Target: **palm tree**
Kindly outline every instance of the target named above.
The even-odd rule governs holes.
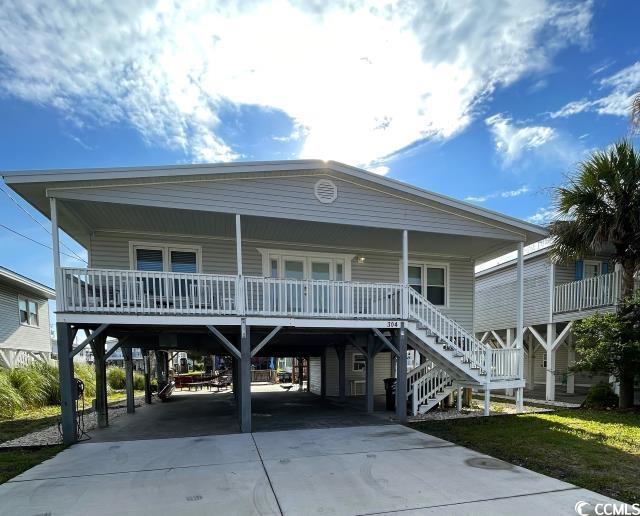
[[[634,286],[634,276],[640,269],[640,156],[628,140],[622,140],[605,151],[597,151],[578,166],[578,172],[566,185],[555,188],[557,219],[550,224],[550,231],[553,241],[551,252],[557,261],[565,261],[587,257],[610,245],[614,248],[613,260],[621,265],[623,271],[622,298],[632,297]]]
[[[631,106],[631,128],[632,132],[640,133],[640,92],[637,92],[633,98]]]

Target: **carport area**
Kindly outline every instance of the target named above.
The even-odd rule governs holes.
[[[400,514],[560,515],[573,514],[577,502],[582,501],[594,507],[596,503],[611,501],[603,496],[489,457],[399,425],[377,425],[337,428],[326,428],[163,439],[77,444],[53,458],[0,486],[0,515],[40,514],[91,515],[132,514],[194,514],[280,515],[319,514],[348,515]]]
[[[112,420],[107,428],[96,428],[89,432],[91,440],[82,442],[107,442],[229,434],[241,432],[237,417],[233,392],[214,392],[203,390],[194,392],[186,391],[177,391],[164,403],[157,402],[139,407],[133,414],[126,414]],[[393,413],[384,411],[383,400],[378,399],[377,413],[367,415],[362,397],[348,398],[345,403],[330,397],[323,398],[310,392],[292,390],[286,393],[276,385],[254,385],[251,393],[253,426],[255,431],[265,431],[341,427],[390,423]]]

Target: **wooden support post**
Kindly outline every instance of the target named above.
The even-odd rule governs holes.
[[[484,410],[483,415],[485,416],[489,416],[490,414],[490,389],[489,384],[485,384],[484,399]]]
[[[96,382],[96,389],[95,408],[97,419],[98,427],[103,428],[108,426],[107,386],[105,350],[106,335],[99,335],[91,344],[95,362]]]
[[[547,325],[546,365],[546,386],[545,399],[548,401],[555,401],[555,362],[556,352],[553,348],[553,344],[556,336],[556,324],[551,323]]]
[[[462,411],[463,401],[463,390],[462,388],[458,386],[457,389],[457,401],[456,399],[457,405],[457,411],[460,412]]]
[[[145,404],[151,404],[152,402],[151,382],[150,380],[151,368],[150,353],[148,350],[144,350],[143,353],[144,375],[144,382]]]
[[[472,388],[466,386],[463,390],[463,403],[464,407],[470,408],[472,403],[472,397],[473,393],[472,392]]]
[[[516,338],[515,347],[519,350],[518,363],[518,378],[521,379],[524,377],[524,351],[523,347],[524,333],[524,243],[519,241],[517,249],[517,288],[516,311]]]
[[[521,387],[516,389],[516,412],[519,413],[523,413],[524,411],[524,389]]]
[[[407,376],[407,336],[405,326],[403,321],[400,329],[396,333],[396,347],[398,351],[396,390],[396,417],[400,423],[405,423],[407,419],[407,394],[406,390]]]
[[[240,388],[241,407],[240,405],[241,418],[240,422],[241,432],[246,433],[250,433],[252,429],[251,404],[251,352],[250,329],[243,320],[241,324],[241,342],[240,379],[241,383]]]
[[[163,352],[159,350],[156,350],[155,353],[156,378],[158,386],[158,393],[164,385],[163,366],[164,362],[162,356]]]
[[[566,390],[567,394],[574,394],[575,390],[575,374],[569,369],[574,366],[576,361],[576,356],[575,349],[571,337],[568,338],[571,339],[567,344],[568,362],[567,381]]]
[[[369,335],[362,339],[362,347],[366,347],[366,407],[367,413],[374,413],[374,373],[375,353],[374,347],[375,343],[372,335]]]
[[[533,390],[535,387],[535,361],[536,353],[535,349],[537,345],[533,336],[529,335],[530,339],[528,345],[528,380],[527,385],[528,389]]]
[[[409,305],[408,269],[409,265],[408,250],[408,231],[403,229],[402,238],[402,273],[403,293],[402,297],[403,301],[403,306],[401,311],[403,319],[408,319]]]
[[[127,413],[135,413],[135,407],[133,369],[132,352],[132,348],[128,347],[123,347],[122,352],[124,360],[125,370],[126,403],[127,409]]]
[[[69,444],[75,443],[78,439],[77,432],[76,396],[77,392],[74,377],[74,368],[73,361],[70,357],[72,345],[72,334],[69,325],[64,323],[57,323],[56,326],[58,350],[58,360],[61,403],[61,426],[64,443]]]
[[[298,374],[298,390],[301,391],[303,390],[303,361],[302,357],[296,357]]]
[[[345,347],[346,346],[342,345],[335,346],[336,353],[338,357],[338,382],[339,402],[346,402],[346,380]]]

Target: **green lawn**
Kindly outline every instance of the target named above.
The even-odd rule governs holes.
[[[7,451],[0,448],[0,484],[1,484],[40,463],[54,456],[65,448],[65,445],[57,445],[55,446],[48,446],[37,449],[33,449],[16,451]]]
[[[424,422],[412,424],[413,428],[515,464],[630,503],[640,503],[640,412],[594,411],[579,409],[562,409],[551,413],[542,413]]]

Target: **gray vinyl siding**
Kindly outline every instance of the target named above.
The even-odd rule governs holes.
[[[212,274],[236,274],[236,251],[235,240],[197,237],[183,237],[151,235],[130,233],[97,232],[91,237],[90,256],[90,267],[125,270],[130,269],[129,242],[144,242],[152,244],[176,244],[202,247],[202,272]],[[443,313],[471,331],[473,323],[473,264],[470,260],[452,259],[445,262],[449,267],[449,306],[441,309]],[[400,283],[400,260],[399,255],[368,252],[364,264],[353,261],[351,265],[353,281],[381,282]],[[242,245],[244,274],[250,276],[263,276],[261,254],[256,249],[267,246],[293,251],[332,252],[320,246],[301,246],[295,243],[264,244],[244,241]],[[415,256],[409,256],[412,261],[428,263],[430,261]],[[358,249],[340,251],[340,253],[358,254]]]
[[[517,288],[516,281],[516,267],[514,265],[486,274],[477,276],[475,282],[475,331],[480,332],[516,327]],[[545,256],[540,256],[525,261],[524,268],[524,326],[543,324],[549,321],[550,260]]]
[[[0,348],[6,348],[50,353],[51,350],[48,301],[23,292],[11,286],[0,283]],[[37,327],[28,326],[20,324],[18,302],[20,296],[38,302],[38,315],[39,323]]]
[[[381,352],[376,355],[374,362],[374,395],[379,395],[384,394],[384,379],[393,376],[391,369],[391,354],[387,352]],[[357,372],[353,371],[353,355],[360,352],[355,348],[349,345],[345,352],[345,367],[346,393],[349,397],[351,390],[351,385],[355,382],[365,381],[366,377],[365,371],[361,371]],[[330,348],[327,353],[327,396],[338,396],[339,392],[338,379],[338,361],[337,354]]]
[[[56,197],[89,201],[219,212],[354,225],[463,235],[515,239],[515,234],[504,229],[495,221],[489,222],[479,217],[443,205],[368,182],[334,173],[308,171],[303,173],[281,173],[247,177],[217,177],[195,176],[188,178],[174,178],[171,183],[140,180],[136,185],[123,180],[97,183],[89,182],[79,189],[65,189],[65,184],[56,185]],[[314,196],[314,186],[319,178],[330,178],[337,184],[338,194],[336,201],[329,204],[320,203]]]
[[[320,396],[321,392],[321,361],[320,357],[311,357],[309,360],[309,387],[311,392]]]

